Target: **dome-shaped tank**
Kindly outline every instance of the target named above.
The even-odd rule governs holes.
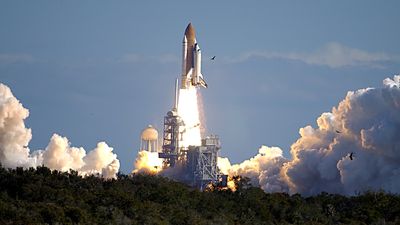
[[[141,139],[147,141],[158,140],[158,132],[154,127],[153,129],[152,125],[148,125],[148,127],[143,130],[141,134]]]
[[[158,144],[158,131],[151,125],[149,125],[142,131],[141,136],[141,143],[140,150],[142,151],[157,152],[159,147]]]

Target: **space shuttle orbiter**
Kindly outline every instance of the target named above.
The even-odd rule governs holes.
[[[186,89],[192,86],[200,86],[206,88],[208,87],[201,73],[201,51],[195,37],[195,32],[194,28],[190,22],[185,31],[183,39],[183,44],[182,67],[182,73],[181,88]]]

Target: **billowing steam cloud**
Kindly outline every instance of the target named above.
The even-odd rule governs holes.
[[[139,151],[136,159],[134,163],[134,167],[135,169],[131,172],[134,173],[146,173],[150,174],[157,173],[162,170],[162,159],[158,157],[158,152],[151,152],[143,150],[142,150],[140,151]]]
[[[8,168],[23,167],[34,167],[43,165],[55,170],[66,171],[72,169],[77,171],[82,175],[98,174],[105,178],[114,178],[119,169],[120,164],[116,154],[112,152],[113,148],[109,147],[105,142],[98,143],[96,148],[88,153],[82,148],[71,147],[67,138],[54,134],[45,150],[40,150],[30,153],[28,145],[32,137],[31,129],[25,128],[24,120],[29,116],[29,112],[13,95],[10,89],[5,85],[0,83],[0,161],[3,166]]]
[[[251,184],[254,186],[260,186],[264,190],[268,192],[288,192],[288,189],[280,175],[280,171],[284,163],[289,161],[282,156],[282,150],[277,147],[271,147],[263,146],[259,149],[259,153],[251,159],[243,161],[242,163],[238,164],[231,165],[231,164],[228,158],[218,157],[218,166],[223,174],[228,174],[230,177],[239,175],[243,177],[247,177],[250,178]]]
[[[400,193],[400,75],[383,80],[383,88],[368,88],[348,93],[345,99],[329,113],[323,113],[317,120],[317,129],[309,126],[299,129],[300,137],[291,147],[292,160],[288,160],[283,157],[280,149],[262,147],[258,155],[238,165],[230,166],[225,158],[221,167],[230,174],[237,174],[250,177],[253,183],[260,186],[267,192],[286,191],[293,193],[299,193],[307,195],[317,194],[323,191],[331,193],[339,193],[349,195],[368,190],[383,190],[394,193]]]

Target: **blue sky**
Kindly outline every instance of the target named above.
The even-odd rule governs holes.
[[[106,141],[118,155],[123,173],[130,172],[140,142],[139,138],[141,130],[150,123],[161,129],[164,114],[172,107],[174,79],[180,75],[181,45],[184,30],[188,22],[192,22],[197,32],[197,39],[203,54],[203,73],[210,87],[202,92],[208,132],[220,135],[223,146],[221,154],[230,158],[235,163],[253,156],[261,145],[280,146],[288,157],[290,146],[299,137],[298,129],[306,125],[315,125],[316,118],[323,112],[330,111],[350,90],[380,86],[383,79],[400,73],[400,32],[398,28],[400,2],[396,1],[251,1],[236,3],[229,1],[202,1],[198,3],[179,1],[0,1],[0,81],[10,87],[15,95],[31,113],[25,124],[33,129],[33,138],[30,144],[31,149],[44,149],[54,132],[69,138],[73,146],[82,146],[87,150],[93,149],[98,141]],[[215,61],[208,60],[213,55],[217,55]]]

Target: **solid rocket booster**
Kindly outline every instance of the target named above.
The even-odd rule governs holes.
[[[199,86],[207,88],[207,85],[203,78],[203,76],[201,73],[201,51],[199,46],[197,43],[195,36],[195,32],[194,28],[190,22],[185,31],[183,39],[182,67],[182,73],[181,88],[186,89],[192,86]]]

